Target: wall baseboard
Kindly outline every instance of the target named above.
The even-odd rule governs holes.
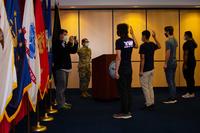
[[[168,89],[168,87],[154,87],[155,91],[157,89]],[[131,89],[135,90],[140,90],[142,88],[140,87],[135,87]],[[175,87],[178,89],[186,89],[186,87],[184,86],[180,87]],[[79,88],[68,88],[66,89],[73,90],[79,90]],[[197,86],[194,88],[199,89],[200,89],[200,86]],[[92,88],[88,88],[91,90],[92,90]],[[54,89],[56,88],[51,88]]]

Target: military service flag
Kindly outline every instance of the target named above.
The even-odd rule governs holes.
[[[27,0],[25,1],[23,21],[22,27],[23,27],[25,41],[26,51],[26,55],[28,60],[29,66],[29,74],[30,72],[32,86],[28,91],[29,100],[30,100],[33,110],[36,111],[37,99],[38,89],[40,88],[41,78],[40,62],[39,55],[39,51],[36,37],[35,28],[35,18],[34,13],[33,0]]]
[[[17,87],[17,83],[16,72],[14,62],[14,48],[13,46],[14,44],[10,29],[4,4],[4,1],[1,0],[0,3],[0,59],[1,63],[0,68],[0,122],[3,118],[5,113],[5,109],[12,97],[12,93],[13,89]]]
[[[18,87],[13,91],[13,95],[12,99],[9,103],[6,109],[7,115],[6,113],[7,119],[8,121],[12,121],[17,115],[19,112],[21,108],[22,100],[24,95],[31,86],[31,81],[29,71],[28,63],[25,50],[26,51],[24,43],[24,36],[22,30],[22,25],[21,14],[18,1],[16,0],[6,0],[6,8],[8,19],[9,22],[12,29],[12,34],[15,40],[15,46],[14,51],[15,59],[15,63],[17,75],[17,79]]]
[[[39,48],[40,60],[41,76],[41,80],[40,93],[41,98],[43,99],[44,96],[46,91],[47,91],[47,85],[49,76],[49,72],[48,57],[48,53],[46,43],[46,34],[45,30],[44,19],[42,9],[42,5],[40,0],[36,0],[35,3],[35,17],[36,31],[36,35]]]

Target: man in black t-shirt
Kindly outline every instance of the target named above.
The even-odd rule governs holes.
[[[142,32],[142,41],[144,42],[140,47],[140,48],[139,52],[141,61],[140,62],[140,74],[139,72],[141,86],[145,97],[145,107],[142,109],[152,109],[150,108],[154,107],[154,94],[152,80],[153,82],[154,64],[154,53],[156,50],[161,48],[160,44],[157,39],[156,36],[155,32],[153,32],[152,36],[156,44],[154,42],[150,42],[149,39],[151,35],[149,31],[147,30],[146,30]]]
[[[132,49],[138,47],[132,28],[131,28],[130,32],[132,36],[132,38],[129,38],[128,35],[128,30],[129,28],[127,24],[119,24],[117,27],[117,34],[120,38],[117,40],[116,41],[116,65],[115,76],[117,80],[117,84],[121,102],[121,109],[120,113],[116,114],[113,115],[114,118],[119,119],[128,119],[132,117],[131,112],[131,96],[130,92],[132,79],[132,68],[131,61]]]
[[[194,76],[196,64],[195,54],[195,50],[197,47],[197,45],[193,38],[192,33],[191,31],[186,31],[184,37],[186,41],[183,46],[184,55],[183,56],[184,61],[183,66],[183,71],[184,77],[186,81],[187,85],[187,93],[182,96],[184,98],[191,98],[195,97],[195,81]]]

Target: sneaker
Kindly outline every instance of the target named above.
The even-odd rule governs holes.
[[[195,97],[195,93],[191,93],[193,94],[190,94],[189,98],[194,98]]]
[[[195,96],[195,94],[194,93],[190,94],[191,93],[187,93],[183,95],[182,94],[182,98],[188,99],[189,98],[194,98]]]
[[[72,104],[66,103],[65,101],[64,105],[67,106],[72,107]]]
[[[82,92],[81,94],[81,98],[87,98],[87,96],[85,92]]]
[[[90,97],[89,98],[93,96],[87,92],[84,93],[88,96],[86,97]]]
[[[132,118],[132,115],[130,113],[126,114],[118,113],[120,114],[115,114],[114,113],[113,118],[118,119],[128,119]]]
[[[70,106],[64,105],[58,108],[60,110],[70,110],[72,108]]]
[[[183,97],[181,98],[185,98],[189,96],[191,94],[187,93],[181,96]]]
[[[82,92],[81,95],[82,98],[90,98],[92,96],[87,92]]]
[[[146,111],[144,110],[149,111],[150,111],[154,109],[155,105],[153,104],[149,106],[146,106],[146,105],[140,109],[142,110]]]
[[[167,104],[172,104],[177,103],[177,99],[173,98],[170,98],[166,100],[162,103]]]

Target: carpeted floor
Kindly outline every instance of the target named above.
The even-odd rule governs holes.
[[[143,95],[141,90],[132,90],[133,100],[133,118],[128,120],[117,120],[112,118],[112,114],[119,111],[119,101],[105,102],[96,101],[91,99],[85,100],[80,98],[79,92],[75,91],[69,91],[67,95],[69,100],[73,105],[72,109],[67,111],[62,111],[55,115],[52,115],[56,118],[53,122],[41,123],[48,126],[47,133],[200,133],[200,96],[198,91],[195,99],[186,100],[179,98],[179,102],[177,104],[169,105],[162,104],[161,101],[166,98],[168,94],[166,90],[155,90],[156,104],[156,108],[152,111],[144,111],[140,110],[144,103]],[[16,126],[15,133],[27,133],[26,121],[27,122],[26,118]],[[179,96],[184,92],[180,89],[178,92]],[[33,118],[31,122],[32,124],[36,121]],[[32,117],[35,115],[31,115]]]

